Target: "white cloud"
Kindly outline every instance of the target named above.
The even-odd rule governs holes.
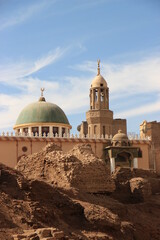
[[[0,69],[0,82],[1,82],[8,85],[15,86],[13,87],[24,89],[26,92],[26,88],[27,86],[29,87],[31,83],[30,78],[26,78],[28,77],[34,73],[38,72],[40,69],[44,68],[49,65],[53,63],[59,59],[63,56],[64,56],[67,50],[67,47],[66,49],[56,48],[54,51],[50,52],[45,56],[39,59],[34,62],[23,62],[5,65],[5,66],[1,64]],[[35,79],[35,81],[36,83],[37,79]]]
[[[138,62],[125,64],[113,65],[115,64],[103,63],[101,65],[101,73],[104,77],[105,78],[114,97],[120,97],[122,93],[123,94],[127,94],[131,95],[137,93],[144,93],[156,91],[160,91],[160,57],[150,57],[152,58],[142,60]],[[72,66],[75,70],[93,73],[96,74],[97,72],[97,62],[87,61],[82,64]]]
[[[108,76],[110,88],[114,94],[119,95],[123,93],[127,93],[130,95],[137,93],[146,93],[150,92],[159,91],[160,73],[160,58],[156,57],[157,58],[152,58],[131,64],[121,65],[116,66],[112,65],[110,66],[106,64],[104,67],[105,71],[104,72],[105,76]]]
[[[152,113],[160,111],[160,100],[155,102],[154,102],[150,104],[148,104],[135,108],[121,112],[116,114],[115,117],[119,117],[124,118],[136,116],[145,114]]]
[[[30,74],[36,72],[45,67],[48,65],[49,65],[58,59],[65,54],[68,49],[66,48],[67,49],[55,48],[57,49],[53,52],[51,52],[46,56],[37,60],[34,64],[34,65],[33,69],[32,69]]]

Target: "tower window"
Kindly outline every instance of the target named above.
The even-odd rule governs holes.
[[[100,84],[101,87],[103,87],[103,84]]]
[[[103,126],[103,135],[105,138],[105,126]]]
[[[98,91],[99,90],[95,89],[95,103],[98,99]]]
[[[104,100],[104,94],[102,89],[100,96],[101,96],[101,102],[105,101]]]
[[[96,134],[96,132],[97,126],[95,124],[94,129],[94,134]]]

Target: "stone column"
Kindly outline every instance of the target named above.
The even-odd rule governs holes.
[[[28,135],[31,136],[31,131],[32,133],[31,127],[28,127]]]
[[[114,173],[115,169],[115,158],[110,158],[110,165],[111,173]]]
[[[19,135],[18,134],[18,129],[13,130],[15,131],[15,136]]]
[[[66,128],[66,137],[68,138],[70,133],[69,128]]]
[[[23,137],[23,128],[20,128],[20,133],[19,131],[21,137],[22,135]]]
[[[107,99],[106,101],[107,97],[106,90],[103,90],[104,96],[104,107],[106,110],[107,106]]]
[[[53,135],[53,126],[49,126],[49,137],[52,137]]]
[[[59,127],[59,137],[62,137],[62,127]]]
[[[106,92],[107,104],[107,109],[109,109],[109,89],[107,89]]]
[[[139,159],[135,158],[133,160],[133,168],[138,168],[138,160]]]
[[[93,101],[92,96],[92,90],[90,90],[90,110],[93,103],[93,102],[92,99]]]
[[[92,89],[92,109],[95,109],[95,91],[96,90]]]
[[[99,87],[98,92],[98,109],[100,109],[101,102],[100,89]]]
[[[42,128],[43,127],[39,126],[39,135],[41,138],[42,134]]]

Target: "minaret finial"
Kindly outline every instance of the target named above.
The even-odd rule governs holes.
[[[41,97],[43,97],[43,93],[45,89],[46,88],[41,88]]]
[[[45,89],[46,88],[42,88],[40,89],[41,91],[41,97],[39,98],[39,102],[45,102],[46,101],[43,95],[43,93]]]
[[[100,75],[100,59],[97,60],[98,66],[97,71],[98,71],[97,75]]]

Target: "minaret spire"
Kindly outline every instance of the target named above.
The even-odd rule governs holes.
[[[97,71],[97,75],[100,75],[100,59],[97,60],[98,66]]]

